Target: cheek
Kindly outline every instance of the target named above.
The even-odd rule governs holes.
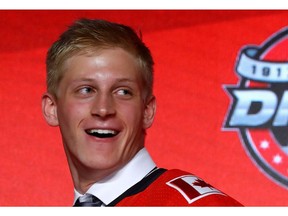
[[[68,101],[64,103],[63,103],[59,106],[60,108],[59,112],[58,110],[58,115],[60,123],[62,122],[64,125],[71,124],[70,126],[75,126],[79,124],[80,122],[84,117],[87,112],[87,105],[80,104],[73,101]]]
[[[130,127],[132,131],[133,130],[136,130],[137,128],[142,129],[143,121],[143,108],[137,104],[135,105],[134,105],[123,107],[119,109],[118,110],[119,115],[121,115],[121,117],[125,123],[127,127]]]

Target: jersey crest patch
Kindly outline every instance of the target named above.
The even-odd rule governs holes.
[[[215,194],[219,194],[226,195],[216,189],[212,186],[201,179],[193,175],[184,175],[179,177],[175,178],[168,182],[166,182],[167,185],[177,190],[187,201],[190,204],[204,197]]]

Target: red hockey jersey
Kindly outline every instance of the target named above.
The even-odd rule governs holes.
[[[181,170],[176,169],[172,169],[165,172],[157,178],[147,187],[142,191],[133,195],[125,197],[116,204],[116,206],[243,206],[240,203],[224,193],[203,181],[203,180],[192,174]]]

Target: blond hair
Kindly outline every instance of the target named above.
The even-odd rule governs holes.
[[[153,89],[153,70],[154,62],[149,49],[143,42],[141,37],[139,37],[133,29],[124,25],[103,20],[84,19],[80,19],[68,28],[65,32],[61,34],[58,40],[54,42],[48,51],[46,59],[46,68],[47,76],[46,83],[48,92],[56,96],[57,89],[63,75],[62,65],[70,57],[84,51],[96,51],[101,49],[114,48],[121,48],[135,56],[138,60],[143,79],[142,79],[144,87],[146,91],[146,96],[152,95]]]

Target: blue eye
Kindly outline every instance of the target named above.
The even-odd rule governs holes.
[[[90,87],[83,87],[81,88],[77,91],[81,94],[89,94],[94,91],[93,90],[91,87]]]
[[[125,96],[126,95],[131,95],[132,94],[131,91],[130,91],[126,89],[121,89],[117,91],[117,94]]]

